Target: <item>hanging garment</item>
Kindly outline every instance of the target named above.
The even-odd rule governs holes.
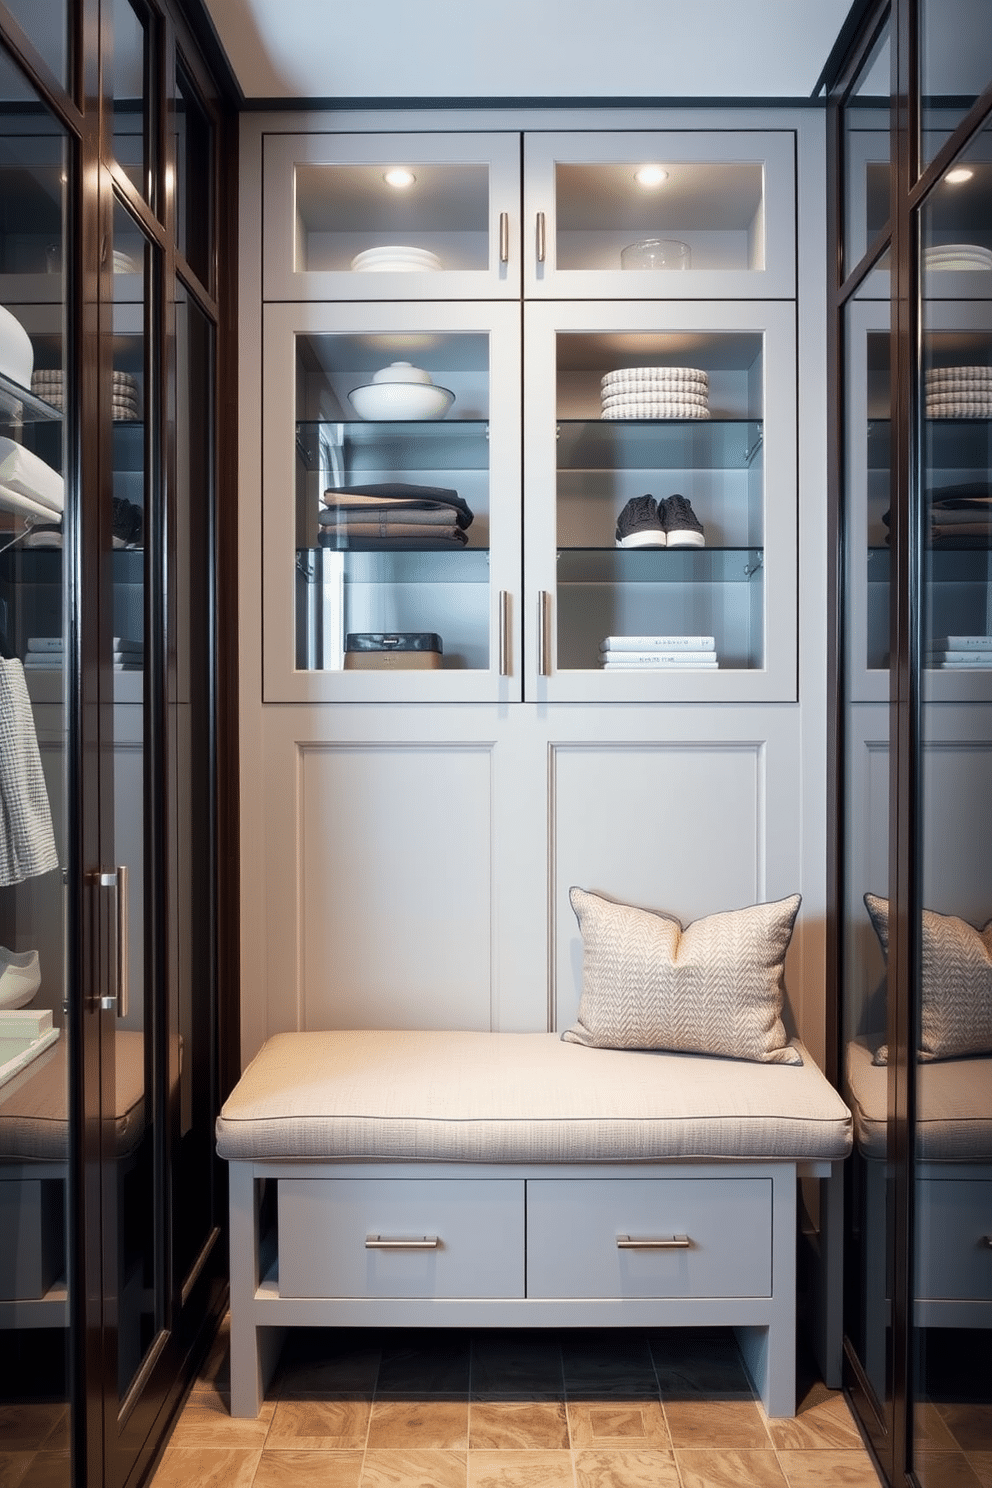
[[[0,658],[0,885],[12,885],[58,868],[58,861],[49,803],[23,666],[20,660]]]

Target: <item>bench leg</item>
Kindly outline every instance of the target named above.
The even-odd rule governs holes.
[[[791,1164],[773,1179],[771,1315],[768,1327],[738,1327],[735,1332],[748,1373],[769,1417],[794,1417],[796,1407],[796,1358],[797,1342],[796,1319],[797,1178],[795,1167]]]
[[[230,1286],[231,1327],[230,1332],[231,1414],[235,1417],[257,1418],[267,1388],[279,1356],[284,1330],[258,1326],[255,1320],[256,1294],[260,1277],[260,1235],[258,1188],[251,1163],[230,1162],[229,1166]]]

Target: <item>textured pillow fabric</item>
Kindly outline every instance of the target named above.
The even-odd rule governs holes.
[[[799,894],[775,903],[710,915],[683,928],[674,917],[618,903],[573,886],[569,898],[579,923],[583,945],[583,980],[577,1024],[562,1034],[564,1040],[601,1048],[653,1049],[723,1056],[765,1063],[802,1064],[801,1054],[788,1042],[781,1016],[784,998],[784,960],[801,900]]]
[[[922,971],[920,1039],[917,1060],[924,1062],[992,1053],[992,920],[980,930],[958,917],[923,909],[921,955]],[[866,893],[863,899],[887,961],[889,939],[889,908],[887,899]],[[875,1064],[887,1063],[887,1048],[884,1044],[874,1055]]]

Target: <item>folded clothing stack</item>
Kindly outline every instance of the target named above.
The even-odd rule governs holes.
[[[58,671],[64,666],[64,644],[61,637],[29,637],[27,645],[27,652],[24,659],[25,670],[46,671]],[[113,670],[118,671],[140,671],[143,666],[143,641],[115,637],[113,643]]]
[[[928,418],[992,418],[992,366],[976,365],[962,365],[930,368],[926,372],[926,388],[925,411]]]
[[[714,636],[680,635],[630,635],[626,636],[607,636],[600,644],[599,648],[602,667],[607,670],[647,670],[718,669]]]
[[[931,490],[928,494],[930,509],[930,544],[936,548],[965,548],[992,549],[992,484],[985,482],[967,482]]]
[[[50,524],[60,520],[64,506],[64,484],[62,476],[29,450],[7,437],[0,437],[0,506],[18,513]]]
[[[473,513],[456,491],[438,487],[391,482],[330,488],[324,492],[319,517],[319,544],[327,548],[367,551],[388,549],[413,551],[458,549],[467,545],[467,530],[473,519]]]
[[[962,670],[978,670],[992,668],[992,635],[952,635],[934,639],[928,653],[927,666],[937,669]]]
[[[635,367],[617,369],[605,375],[601,380],[602,419],[706,419],[710,417],[708,402],[708,373],[699,369],[684,367]]]
[[[131,374],[115,370],[112,375],[112,420],[130,422],[139,421],[141,417],[139,386],[137,378]],[[62,412],[65,408],[64,372],[60,369],[36,370],[32,375],[31,392]]]

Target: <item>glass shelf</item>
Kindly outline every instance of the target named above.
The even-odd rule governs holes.
[[[706,583],[719,584],[748,582],[763,567],[763,551],[757,548],[603,549],[589,548],[571,548],[558,551],[558,584],[679,583]]]
[[[311,569],[312,561],[318,555],[339,556],[343,561],[343,576],[345,584],[485,584],[489,582],[490,570],[489,549],[468,548],[452,551],[422,551],[338,549],[318,547],[301,549],[297,553],[297,567],[305,574]],[[314,564],[315,574],[320,569]]]
[[[927,548],[925,558],[931,581],[945,583],[988,583],[992,577],[992,548],[959,547],[954,548],[944,545],[939,548]],[[868,549],[868,582],[889,582],[891,554],[888,547],[874,547]]]
[[[339,451],[344,472],[340,483],[353,483],[353,476],[363,471],[422,470],[427,471],[489,469],[489,425],[487,420],[417,421],[299,421],[296,427],[297,449],[307,467],[318,466],[321,444],[326,445],[331,461],[335,451]]]
[[[987,468],[992,462],[992,419],[926,419],[925,424],[929,470]],[[870,420],[868,427],[868,469],[890,470],[890,420]]]
[[[6,376],[0,374],[0,416],[24,422],[50,422],[61,421],[63,416],[62,411],[41,399]]]
[[[557,469],[712,469],[743,470],[750,467],[761,447],[763,425],[761,420],[588,420],[559,420],[557,424]]]

